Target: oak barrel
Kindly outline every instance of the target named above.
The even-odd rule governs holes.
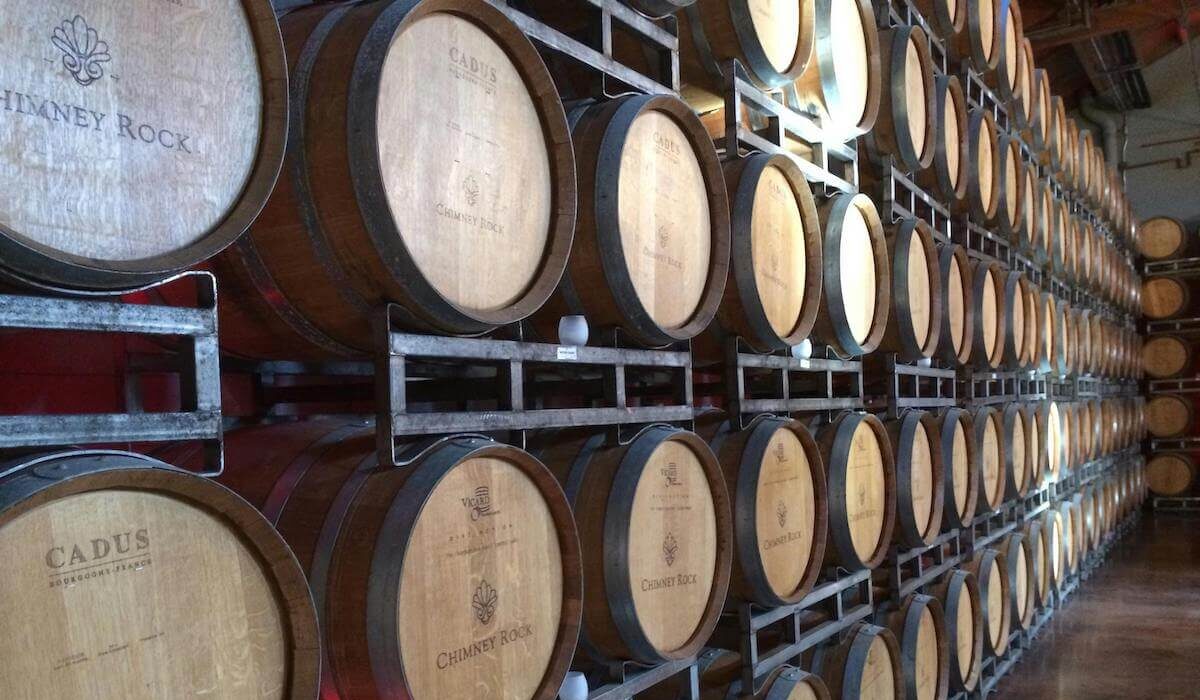
[[[410,463],[403,468],[379,467],[374,429],[360,424],[325,420],[241,429],[225,435],[226,472],[221,480],[261,509],[293,547],[308,576],[322,621],[326,666],[322,694],[356,700],[399,694],[413,698],[462,697],[476,692],[514,698],[554,698],[572,660],[580,627],[582,579],[579,541],[570,506],[553,475],[541,462],[523,450],[479,437],[461,436],[410,443],[401,457]],[[191,448],[177,448],[190,461],[199,458]]]
[[[995,212],[995,222],[1004,236],[1014,241],[1019,240],[1021,231],[1026,218],[1025,211],[1027,206],[1026,169],[1021,152],[1021,143],[1019,139],[1007,133],[1001,133],[997,141],[997,165],[998,201]]]
[[[949,688],[949,641],[943,607],[938,599],[929,595],[913,594],[904,600],[898,609],[880,616],[879,622],[889,628],[897,640],[900,651],[900,663],[905,688],[904,697],[916,700],[946,700]]]
[[[1045,423],[1040,405],[1036,403],[1029,403],[1024,406],[1023,410],[1026,416],[1025,426],[1029,432],[1029,442],[1030,488],[1035,490],[1039,488],[1042,483],[1046,472],[1047,450],[1047,437],[1045,431]]]
[[[599,660],[614,659],[653,664],[694,655],[711,635],[725,600],[730,578],[733,536],[729,497],[721,468],[708,445],[694,433],[664,426],[644,429],[629,445],[609,444],[604,434],[550,433],[537,438],[538,452],[563,485],[575,513],[583,556],[584,584],[582,649]]]
[[[969,362],[972,352],[975,322],[973,296],[972,266],[965,248],[957,244],[950,243],[939,246],[939,275],[942,281],[942,315],[936,319],[940,329],[936,357],[952,364],[964,365]]]
[[[1146,420],[1149,433],[1156,438],[1167,438],[1179,436],[1191,431],[1194,421],[1194,410],[1192,402],[1186,396],[1171,394],[1160,394],[1151,397],[1146,406]]]
[[[959,0],[913,0],[913,4],[921,13],[926,20],[934,29],[936,34],[952,46],[960,33],[965,30],[967,19],[966,3]]]
[[[813,662],[814,671],[823,678],[833,698],[861,698],[875,700],[897,700],[904,697],[904,679],[900,661],[900,647],[893,633],[886,628],[864,623],[857,623],[849,629],[843,641],[835,645],[828,644],[817,649]]]
[[[404,326],[447,334],[479,334],[526,317],[543,304],[557,284],[570,249],[576,209],[575,166],[567,124],[553,81],[533,45],[501,11],[481,0],[426,0],[416,3],[322,4],[288,13],[281,20],[292,71],[291,128],[283,177],[252,231],[219,261],[218,272],[228,293],[222,306],[222,341],[235,352],[258,357],[320,357],[365,354],[375,347],[370,322],[374,310],[388,301],[396,303]],[[418,91],[431,81],[456,86],[456,90]]]
[[[737,59],[756,86],[769,90],[789,83],[800,75],[808,65],[813,51],[815,35],[814,3],[809,0],[700,0],[678,13],[680,46],[679,58],[684,97],[703,112],[723,103],[724,68],[731,59]]]
[[[856,195],[837,194],[820,208],[820,216],[825,226],[823,249],[823,298],[814,329],[816,339],[834,348],[842,355],[858,356],[872,352],[879,346],[887,325],[890,299],[891,279],[887,243],[878,211],[870,198],[862,193]]]
[[[1190,304],[1190,287],[1186,282],[1178,278],[1166,277],[1149,277],[1142,282],[1141,293],[1143,315],[1150,319],[1159,320],[1175,316],[1183,312]]]
[[[1005,290],[1006,283],[1004,270],[998,262],[979,260],[974,263],[972,271],[973,285],[972,302],[975,322],[972,352],[975,366],[986,369],[997,369],[1003,365],[1007,331],[1005,320],[1008,315]]]
[[[1165,334],[1150,335],[1142,347],[1141,353],[1142,361],[1146,374],[1152,378],[1159,379],[1177,376],[1189,371],[1194,365],[1191,342],[1180,336]]]
[[[983,220],[991,220],[995,218],[1000,202],[1000,161],[1003,156],[1000,150],[996,125],[992,114],[986,110],[977,108],[971,111],[968,128],[969,161],[967,202],[973,215]]]
[[[1165,453],[1152,456],[1145,465],[1145,477],[1149,490],[1156,495],[1169,497],[1185,495],[1191,492],[1196,479],[1196,468],[1193,458],[1183,453]]]
[[[805,178],[793,160],[785,156],[757,154],[731,161],[724,168],[730,198],[732,232],[730,274],[718,312],[718,325],[725,335],[736,334],[753,347],[765,351],[784,349],[798,344],[810,335],[820,305],[823,271],[822,234],[813,197]]]
[[[1013,271],[1004,275],[1004,306],[1005,312],[1002,318],[1004,333],[1003,365],[1019,369],[1026,367],[1031,363],[1029,333],[1036,333],[1036,316],[1031,319],[1028,315],[1030,305],[1026,302],[1030,285],[1024,273]]]
[[[1044,519],[1046,543],[1048,557],[1051,585],[1054,591],[1061,592],[1068,576],[1067,567],[1067,550],[1070,532],[1061,509],[1052,507],[1046,514]]]
[[[961,83],[957,77],[952,75],[937,75],[934,81],[933,102],[935,130],[934,139],[934,155],[931,167],[918,172],[916,177],[919,184],[935,193],[943,203],[953,206],[966,197],[970,171],[969,117],[966,99]]]
[[[82,451],[24,457],[0,466],[0,548],[22,566],[8,566],[0,576],[0,606],[5,632],[0,638],[0,691],[12,698],[152,698],[209,696],[290,700],[309,700],[317,695],[320,673],[320,649],[313,601],[296,557],[264,517],[238,496],[218,484],[149,457],[113,451]],[[96,658],[118,653],[119,664]]]
[[[977,577],[966,569],[952,569],[942,582],[935,587],[935,594],[942,604],[946,623],[949,657],[949,674],[950,688],[956,692],[970,692],[978,685],[980,678],[984,631],[980,593]]]
[[[937,148],[935,123],[936,109],[935,101],[934,68],[927,36],[923,30],[915,26],[898,26],[880,32],[879,38],[884,86],[881,90],[881,103],[879,116],[874,127],[867,135],[867,142],[877,154],[895,156],[899,169],[908,172],[924,169],[931,164]]]
[[[637,342],[652,347],[692,338],[707,327],[716,313],[724,291],[730,259],[730,211],[725,182],[716,152],[701,122],[685,102],[670,96],[632,95],[590,105],[573,114],[572,134],[579,173],[579,217],[569,260],[556,293],[533,319],[540,336],[554,339],[561,316],[584,315],[593,328],[620,327]]]
[[[820,428],[817,436],[827,473],[829,532],[826,551],[826,561],[835,561],[850,572],[879,566],[886,555],[895,525],[897,505],[897,477],[887,430],[875,415],[845,412]]]
[[[979,513],[994,513],[1004,501],[1006,480],[1004,471],[1010,448],[1004,439],[1005,433],[1002,413],[992,408],[984,406],[976,409],[973,414],[976,448],[980,465],[979,496],[977,508]]]
[[[1155,217],[1143,221],[1138,228],[1137,249],[1148,260],[1160,260],[1183,256],[1193,246],[1190,234],[1180,221],[1167,217]]]
[[[1005,499],[1024,497],[1028,492],[1031,484],[1033,451],[1030,442],[1032,435],[1027,414],[1022,405],[1015,403],[1008,403],[1003,406],[1001,415],[1005,448],[1004,453],[1004,489]]]
[[[728,420],[716,425],[710,437],[701,417],[697,429],[718,457],[732,505],[734,550],[730,588],[730,595],[769,608],[797,602],[810,591],[820,571],[825,552],[828,517],[826,482],[820,452],[808,429],[799,421],[762,415],[741,431],[733,431]]]
[[[1014,113],[1021,111],[1019,85],[1023,68],[1023,49],[1024,31],[1019,0],[1003,0],[998,6],[999,20],[998,31],[1000,35],[999,45],[1000,57],[991,82],[996,86],[1000,98],[1010,104],[1010,111]]]
[[[940,319],[947,318],[949,323],[953,323],[944,310],[939,256],[932,231],[922,219],[903,219],[888,229],[886,238],[891,269],[890,276],[892,287],[890,295],[891,307],[887,315],[887,326],[878,348],[896,353],[902,361],[915,361],[932,357],[938,346],[942,327]]]
[[[938,438],[938,421],[932,413],[910,409],[896,419],[887,422],[886,426],[895,466],[897,493],[896,522],[893,538],[905,548],[928,546],[937,538],[941,530],[945,484],[943,453]]]
[[[831,132],[842,137],[850,137],[869,132],[874,126],[879,114],[883,79],[880,60],[880,40],[871,0],[802,0],[802,4],[813,4],[815,35],[812,55],[803,72],[784,90],[786,103],[795,109],[819,114]]]
[[[1001,550],[1004,554],[1006,569],[1004,573],[1008,581],[1008,604],[1010,609],[1012,627],[1023,630],[1028,628],[1032,622],[1037,583],[1035,579],[1035,571],[1032,545],[1022,533],[1014,532],[1004,538],[1000,544]]]
[[[1024,528],[1023,533],[1030,555],[1030,560],[1032,564],[1031,575],[1031,608],[1034,613],[1051,605],[1051,580],[1049,543],[1044,517],[1035,517],[1027,522]]]
[[[1002,56],[1002,32],[999,0],[957,0],[966,5],[967,18],[965,30],[958,38],[957,52],[961,60],[969,63],[979,74],[988,74],[998,66]]]
[[[1077,572],[1079,556],[1079,529],[1078,517],[1070,501],[1064,501],[1057,507],[1062,523],[1062,539],[1064,556],[1063,563],[1063,581]]]
[[[944,476],[943,498],[944,502],[942,510],[944,528],[955,529],[966,526],[973,518],[976,512],[979,490],[980,470],[977,444],[974,438],[974,423],[971,414],[964,409],[952,407],[946,409],[937,416],[936,433],[938,437]]]
[[[1036,69],[1034,53],[1031,41],[1022,35],[1019,46],[1019,65],[1017,79],[1009,110],[1012,130],[1019,135],[1031,126],[1035,117],[1037,95],[1034,89],[1034,73]]]
[[[1042,431],[1045,436],[1047,458],[1046,465],[1046,474],[1050,482],[1057,482],[1064,468],[1064,464],[1066,460],[1062,418],[1059,403],[1050,401],[1043,403],[1039,416],[1039,422],[1044,424]]]
[[[81,0],[58,3],[6,4],[0,14],[9,55],[0,71],[8,146],[0,154],[0,278],[75,289],[120,289],[147,285],[202,262],[239,238],[264,206],[279,173],[287,130],[287,68],[278,25],[267,0],[213,0],[155,5],[153,23],[146,23],[146,8],[126,3],[104,8]],[[181,46],[175,37],[201,37],[205,40]],[[171,41],[162,40],[163,27],[170,27]]]
[[[979,588],[979,596],[981,603],[984,637],[984,652],[990,656],[1001,656],[1007,651],[1012,621],[1012,610],[1007,569],[1007,559],[1002,551],[988,548],[977,551],[972,559],[965,567],[975,575]]]

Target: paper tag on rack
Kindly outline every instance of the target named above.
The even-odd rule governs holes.
[[[810,369],[811,365],[810,360],[806,359],[799,360],[799,365],[800,369],[804,369],[805,370]]]
[[[557,349],[557,359],[560,361],[576,361],[578,358],[578,347],[574,346],[559,346]]]

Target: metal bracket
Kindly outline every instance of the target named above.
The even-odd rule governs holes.
[[[782,414],[863,409],[862,361],[818,358],[803,359],[783,354],[758,354],[746,351],[740,338],[735,337],[728,340],[726,347],[725,381],[730,414],[740,430],[756,416],[766,413]],[[761,394],[770,393],[769,397],[756,396],[752,381],[747,375],[747,370],[768,372],[768,387],[761,390]],[[841,385],[850,384],[848,389]]]

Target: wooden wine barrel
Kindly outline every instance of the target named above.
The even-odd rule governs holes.
[[[1059,426],[1058,435],[1062,458],[1059,469],[1065,474],[1070,472],[1076,466],[1075,449],[1076,432],[1073,424],[1074,418],[1073,405],[1069,402],[1056,402],[1051,405],[1057,408],[1059,420]]]
[[[1180,496],[1190,493],[1196,478],[1196,467],[1192,457],[1183,453],[1165,453],[1155,455],[1148,460],[1145,469],[1145,477],[1149,490],[1157,496]]]
[[[1060,95],[1055,95],[1050,101],[1051,133],[1048,164],[1055,174],[1064,174],[1070,155],[1068,151],[1069,147],[1067,127],[1066,122],[1067,118],[1064,101]]]
[[[1075,328],[1075,320],[1071,304],[1064,300],[1059,300],[1059,312],[1063,331],[1061,335],[1063,351],[1063,358],[1062,375],[1075,373],[1077,358],[1077,336]]]
[[[1101,438],[1102,427],[1101,404],[1099,398],[1085,402],[1087,409],[1087,421],[1084,426],[1089,460],[1096,459],[1102,456],[1101,447]]]
[[[814,671],[823,678],[833,698],[868,698],[884,700],[904,697],[904,679],[900,663],[900,647],[894,635],[888,629],[865,623],[858,623],[849,629],[844,641],[836,645],[826,645],[818,649],[813,660]]]
[[[1041,330],[1038,313],[1041,302],[1041,289],[1027,276],[1021,283],[1022,294],[1021,295],[1024,306],[1024,342],[1020,357],[1021,366],[1025,368],[1036,369],[1039,363],[1040,336]]]
[[[928,190],[932,190],[943,202],[952,206],[966,198],[970,169],[969,118],[966,99],[959,79],[955,76],[938,75],[934,81],[935,147],[932,167],[917,173],[917,181]]]
[[[682,94],[702,112],[718,105],[725,78],[722,73],[729,59],[737,59],[755,85],[768,90],[788,84],[805,70],[813,50],[815,35],[813,3],[799,0],[743,0],[733,3],[716,0],[699,0],[678,14],[680,43],[679,50],[680,73],[685,86]]]
[[[1007,569],[1007,559],[1002,551],[988,548],[978,551],[965,567],[975,575],[978,584],[983,624],[983,641],[984,653],[991,656],[1001,656],[1007,651],[1012,620],[1012,610]]]
[[[1148,318],[1157,320],[1173,317],[1183,312],[1190,303],[1190,291],[1188,285],[1180,279],[1169,277],[1151,277],[1144,280],[1141,287],[1142,293],[1141,297],[1143,313]]]
[[[949,686],[949,642],[943,606],[938,599],[927,595],[915,594],[905,599],[898,609],[881,616],[880,623],[886,625],[896,638],[900,651],[900,663],[904,685],[904,697],[920,700],[934,699],[939,700],[947,697]]]
[[[1039,403],[1028,403],[1022,409],[1025,413],[1025,425],[1029,435],[1029,460],[1030,470],[1029,489],[1034,490],[1040,488],[1046,471],[1047,453],[1047,444],[1045,429],[1045,423]]]
[[[1076,511],[1070,501],[1065,501],[1059,505],[1059,512],[1062,518],[1063,532],[1062,538],[1064,549],[1064,579],[1077,574],[1079,564],[1080,530],[1080,525]]]
[[[1066,223],[1064,243],[1065,247],[1063,261],[1064,273],[1068,283],[1078,282],[1079,276],[1079,251],[1081,243],[1080,239],[1082,234],[1080,221],[1076,216],[1068,214]]]
[[[957,54],[964,62],[969,61],[972,67],[981,74],[988,74],[999,66],[1003,51],[1002,46],[1003,34],[999,7],[1001,3],[996,0],[957,0],[966,4],[967,19],[965,31],[958,37]]]
[[[1019,93],[1018,84],[1021,74],[1024,33],[1020,6],[1018,0],[1004,0],[997,4],[998,23],[995,30],[1000,34],[998,49],[1000,56],[991,83],[996,87],[1000,98],[1011,105],[1015,103]],[[1018,103],[1014,112],[1021,110]]]
[[[1106,516],[1104,497],[1103,482],[1092,486],[1089,490],[1091,518],[1089,531],[1090,537],[1089,548],[1093,551],[1098,549],[1104,537]]]
[[[323,624],[326,667],[322,693],[352,700],[380,697],[386,687],[413,698],[459,697],[473,692],[508,693],[522,697],[553,698],[567,672],[579,636],[582,583],[579,542],[569,503],[551,472],[528,452],[482,438],[466,436],[412,444],[403,457],[412,463],[402,469],[379,468],[373,428],[332,420],[255,427],[227,433],[225,443],[226,471],[221,480],[260,508],[294,549],[308,576]],[[200,459],[193,447],[181,447],[181,462]]]
[[[833,133],[846,137],[868,133],[874,126],[879,114],[883,79],[880,58],[880,41],[871,2],[867,0],[803,0],[802,4],[813,4],[815,38],[812,56],[804,70],[794,82],[785,87],[785,102],[791,107],[820,115]]]
[[[1154,217],[1143,222],[1138,226],[1137,250],[1146,258],[1150,260],[1161,260],[1182,256],[1190,247],[1190,237],[1185,227],[1180,221],[1167,217]]]
[[[1003,234],[1011,240],[1018,240],[1025,219],[1026,195],[1025,165],[1022,159],[1020,139],[1005,133],[997,138],[997,176],[998,190],[995,222]]]
[[[1042,295],[1039,313],[1039,320],[1041,343],[1043,348],[1042,369],[1061,376],[1067,374],[1067,337],[1065,323],[1060,305],[1060,300],[1052,294],[1048,292]]]
[[[171,42],[160,42],[158,24],[148,25],[141,9],[126,4],[104,11],[79,0],[57,4],[7,5],[0,13],[10,54],[4,74],[4,107],[13,121],[0,162],[0,279],[78,289],[120,289],[147,285],[202,262],[236,240],[259,213],[278,177],[287,129],[287,66],[272,6],[264,0],[212,0],[160,7],[156,21],[178,36],[206,37],[182,52]],[[18,146],[38,143],[36,152]]]
[[[1008,457],[1009,445],[1004,438],[1003,414],[987,406],[976,409],[972,416],[975,434],[974,438],[980,466],[979,494],[977,508],[979,513],[994,513],[1004,501],[1006,480],[1004,470]]]
[[[887,422],[886,427],[893,458],[897,491],[896,523],[892,537],[905,549],[931,545],[940,533],[943,515],[945,483],[943,453],[938,440],[938,419],[931,413],[910,409],[898,418]]]
[[[897,477],[887,430],[874,415],[846,412],[821,427],[817,435],[827,473],[829,532],[826,554],[826,561],[835,561],[850,571],[877,567],[886,555],[895,525],[897,506]]]
[[[953,569],[935,589],[935,594],[942,604],[947,628],[949,680],[951,689],[956,692],[969,692],[975,689],[980,679],[983,641],[984,636],[981,599],[977,579],[971,572],[965,569]]]
[[[363,354],[375,348],[370,322],[375,308],[394,301],[403,311],[405,326],[449,334],[476,334],[522,319],[542,305],[558,281],[570,247],[575,216],[575,167],[567,125],[552,79],[532,44],[499,10],[480,0],[430,0],[418,3],[329,4],[299,9],[281,19],[292,66],[291,129],[283,179],[250,234],[224,255],[217,268],[227,293],[221,306],[222,339],[232,351],[251,356],[320,357]],[[404,86],[427,83],[436,75],[471,88],[413,100]],[[396,128],[396,124],[428,124],[428,129]]]
[[[1019,175],[1022,179],[1023,199],[1024,205],[1022,209],[1023,214],[1016,233],[1016,242],[1019,249],[1028,253],[1032,259],[1037,259],[1036,251],[1038,228],[1042,195],[1036,165],[1031,162],[1021,164]]]
[[[828,520],[827,495],[823,465],[817,444],[801,422],[789,419],[761,416],[743,430],[733,431],[728,420],[713,425],[712,435],[698,423],[697,429],[717,455],[732,504],[734,553],[730,583],[730,595],[769,608],[797,602],[812,589],[824,558]]]
[[[1034,603],[1036,585],[1032,546],[1022,533],[1014,532],[1004,538],[1000,545],[1006,563],[1005,574],[1008,585],[1008,605],[1010,609],[1011,625],[1018,629],[1025,630],[1031,625],[1034,614]]]
[[[1019,67],[1015,90],[1009,109],[1012,129],[1016,133],[1021,134],[1032,127],[1037,128],[1035,123],[1038,95],[1035,90],[1034,75],[1036,68],[1034,53],[1031,41],[1026,37],[1022,37],[1020,42],[1019,55]]]
[[[1080,137],[1078,124],[1073,118],[1067,117],[1064,122],[1066,134],[1063,159],[1063,171],[1062,178],[1068,190],[1077,192],[1079,188],[1078,154]]]
[[[972,352],[975,320],[973,298],[972,269],[966,249],[957,244],[942,244],[939,249],[939,275],[942,281],[942,313],[936,322],[940,325],[939,340],[935,356],[952,364],[964,365],[969,362]]]
[[[934,29],[936,34],[946,42],[948,47],[955,46],[958,35],[965,30],[967,19],[966,3],[959,0],[914,0],[913,4]]]
[[[970,412],[959,408],[948,408],[937,416],[936,434],[938,438],[944,477],[942,513],[944,528],[955,529],[966,526],[975,515],[978,501],[980,473],[977,444],[974,438],[974,422]]]
[[[1085,289],[1091,288],[1095,278],[1095,273],[1092,252],[1094,250],[1096,233],[1094,228],[1090,222],[1083,222],[1077,242],[1078,247],[1078,286]]]
[[[564,315],[584,315],[592,327],[620,327],[641,345],[658,346],[693,337],[710,325],[723,295],[730,259],[730,217],[726,186],[715,150],[702,124],[687,104],[674,97],[635,95],[595,104],[574,115],[572,132],[580,175],[579,212],[574,247],[557,293],[534,318],[536,330],[544,338],[555,338],[558,321]]]
[[[972,270],[973,284],[972,302],[975,322],[972,352],[974,364],[981,368],[997,369],[1003,364],[1006,339],[1006,326],[1005,322],[1008,312],[1005,296],[1005,274],[998,262],[988,262],[980,260],[975,262]]]
[[[1022,532],[1029,551],[1032,564],[1030,593],[1031,607],[1034,613],[1052,605],[1051,595],[1050,544],[1045,525],[1045,520],[1041,517],[1035,517],[1027,522]]]
[[[1000,150],[996,125],[991,113],[983,109],[975,109],[970,112],[968,129],[969,161],[967,201],[973,214],[982,220],[994,220],[1000,201],[1000,161],[1003,156]],[[991,0],[971,0],[975,2],[988,2]]]
[[[1042,404],[1043,408],[1039,415],[1039,422],[1045,424],[1041,432],[1045,435],[1047,455],[1046,468],[1046,474],[1050,482],[1057,482],[1066,462],[1062,420],[1059,402],[1048,401]]]
[[[890,276],[892,287],[886,329],[879,345],[880,349],[896,353],[901,360],[910,362],[932,357],[939,344],[942,325],[938,320],[946,318],[938,252],[931,229],[922,219],[902,219],[886,232],[887,252],[891,267]]]
[[[1090,130],[1081,132],[1077,143],[1076,162],[1075,169],[1078,174],[1076,192],[1084,196],[1091,189],[1095,175],[1094,171],[1095,163],[1093,156],[1095,148],[1094,134]]]
[[[1084,516],[1083,494],[1077,494],[1072,497],[1070,502],[1073,534],[1073,543],[1076,549],[1075,572],[1081,570],[1089,550],[1087,528]]]
[[[1049,74],[1045,69],[1039,68],[1034,70],[1033,92],[1035,96],[1036,114],[1028,134],[1029,141],[1037,153],[1043,154],[1050,150],[1051,145],[1052,111],[1051,113],[1052,92],[1049,82]]]
[[[298,700],[315,697],[319,686],[320,650],[313,600],[295,556],[266,519],[242,499],[216,483],[142,455],[109,451],[79,451],[23,457],[0,465],[0,540],[4,553],[26,564],[6,567],[0,577],[0,607],[5,629],[0,644],[4,656],[0,685],[7,696],[26,698],[95,697],[140,699],[210,695]],[[119,653],[120,663],[98,662],[93,654]],[[200,648],[221,653],[196,653]]]
[[[1142,347],[1141,356],[1146,374],[1155,379],[1161,379],[1176,376],[1188,371],[1194,365],[1191,345],[1185,338],[1173,335],[1160,334],[1149,336]]]
[[[1054,229],[1054,235],[1053,244],[1050,250],[1050,260],[1054,270],[1065,274],[1067,253],[1071,245],[1071,235],[1069,206],[1066,200],[1058,199],[1053,203]]]
[[[1150,398],[1146,407],[1146,415],[1148,431],[1153,436],[1157,438],[1167,438],[1179,436],[1191,431],[1194,422],[1193,403],[1186,397],[1181,395],[1167,394],[1159,394]]]
[[[608,444],[603,434],[549,434],[539,438],[540,455],[564,487],[578,523],[584,574],[582,649],[593,657],[655,663],[694,655],[710,636],[723,606],[729,584],[733,548],[730,503],[722,470],[709,447],[694,433],[664,426],[648,428],[627,445]]]
[[[1042,179],[1038,183],[1034,196],[1037,212],[1033,237],[1034,243],[1032,247],[1035,259],[1043,263],[1049,261],[1052,250],[1056,243],[1055,212],[1055,199],[1048,180]]]
[[[782,665],[756,680],[757,691],[752,694],[743,693],[742,679],[743,659],[737,652],[716,648],[707,648],[697,658],[697,669],[699,674],[700,696],[695,700],[732,700],[736,698],[749,698],[753,700],[831,700],[828,689],[819,676],[789,665]],[[688,674],[678,674],[653,686],[638,694],[639,700],[691,700]]]
[[[1068,577],[1067,562],[1068,557],[1067,550],[1070,537],[1070,531],[1064,518],[1061,508],[1052,508],[1046,513],[1044,522],[1048,546],[1048,559],[1050,567],[1051,584],[1054,591],[1061,592]]]
[[[795,162],[786,156],[757,153],[729,162],[724,169],[730,198],[732,231],[730,275],[718,312],[718,325],[724,336],[737,335],[752,347],[762,351],[786,349],[799,343],[810,335],[820,303],[823,270],[822,235],[811,190]]]
[[[1027,316],[1028,307],[1026,301],[1028,283],[1023,272],[1014,272],[1004,273],[1004,308],[1006,312],[1002,319],[1004,330],[1003,364],[1010,367],[1019,368],[1028,366],[1030,362],[1028,333],[1036,327],[1036,316],[1032,319]]]
[[[878,211],[870,198],[864,194],[839,194],[827,201],[820,210],[820,217],[825,225],[823,272],[824,295],[814,329],[815,337],[844,355],[858,356],[869,353],[879,346],[887,325],[891,283],[887,245]],[[863,264],[868,260],[873,261],[873,265]]]
[[[1014,403],[1004,405],[1001,415],[1003,426],[1004,449],[1003,488],[1005,499],[1023,497],[1029,491],[1033,469],[1031,463],[1033,456],[1030,441],[1032,432],[1028,424],[1028,416],[1021,405]]]
[[[923,30],[915,26],[899,26],[881,31],[879,36],[881,69],[884,75],[879,116],[874,128],[867,134],[867,143],[877,154],[895,156],[897,167],[907,172],[925,169],[931,164],[936,150],[934,68],[927,37]]]

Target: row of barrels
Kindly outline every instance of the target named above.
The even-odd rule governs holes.
[[[378,467],[373,429],[331,420],[246,428],[226,436],[226,472],[217,483],[174,469],[203,463],[202,447],[186,444],[162,450],[157,459],[117,452],[58,454],[4,465],[0,482],[0,536],[6,551],[39,565],[8,568],[0,580],[0,607],[16,633],[0,641],[7,660],[0,685],[24,696],[78,696],[92,689],[135,699],[202,689],[229,697],[311,698],[320,686],[342,698],[499,696],[551,697],[577,651],[599,658],[653,663],[695,654],[713,633],[727,595],[772,607],[803,598],[825,563],[856,570],[878,566],[893,543],[913,547],[1037,484],[1043,430],[1031,405],[933,414],[913,411],[886,423],[868,414],[844,413],[812,433],[795,419],[764,418],[736,433],[717,414],[703,417],[696,433],[664,427],[649,428],[626,445],[611,444],[601,435],[572,431],[541,433],[526,451],[469,435],[410,445],[404,469]],[[132,658],[128,664],[95,664],[95,654],[115,649]],[[130,668],[158,668],[150,685]]]

